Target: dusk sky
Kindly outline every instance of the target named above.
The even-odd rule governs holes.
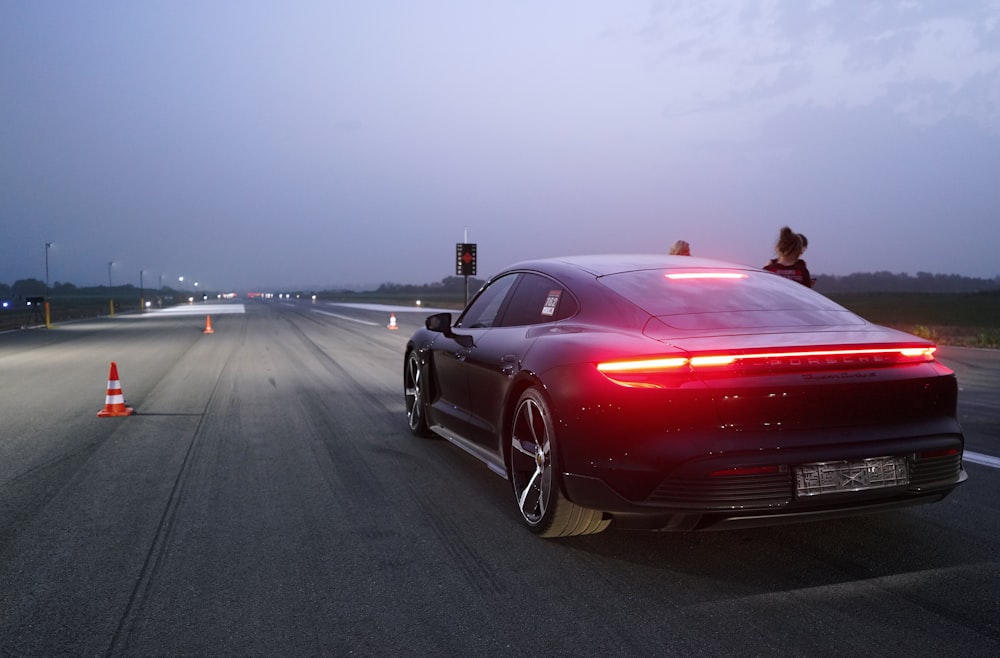
[[[114,285],[170,283],[182,275],[212,290],[365,287],[385,282],[428,283],[453,275],[456,242],[477,242],[479,279],[521,259],[589,253],[665,252],[678,237],[691,242],[693,254],[762,267],[783,224],[809,237],[808,266],[817,275],[879,271],[1000,277],[1000,5],[999,1],[509,0],[494,3],[459,0],[16,1],[0,0],[0,283],[45,277],[45,242],[49,242],[50,281],[107,286],[109,261]]]

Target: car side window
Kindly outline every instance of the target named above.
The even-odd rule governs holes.
[[[519,275],[515,273],[504,276],[493,281],[478,294],[459,319],[455,326],[469,329],[474,328],[487,328],[493,326],[507,296],[517,279]]]
[[[526,273],[522,277],[514,291],[500,321],[500,326],[518,326],[539,324],[557,321],[571,316],[576,313],[578,306],[574,297],[558,281],[536,274]]]

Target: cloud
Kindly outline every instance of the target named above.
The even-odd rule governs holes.
[[[746,133],[755,133],[768,118],[793,106],[811,106],[820,109],[848,109],[886,103],[905,120],[924,125],[959,116],[971,118],[993,133],[1000,132],[1000,4],[976,4],[970,12],[967,3],[874,3],[857,12],[858,5],[840,3],[729,2],[688,2],[660,4],[635,31],[655,74],[664,82],[663,116],[667,119],[712,116],[716,123],[739,124]]]
[[[106,282],[108,259],[122,276],[137,280],[140,270],[196,276],[220,286],[428,282],[452,273],[453,250],[466,228],[479,249],[480,276],[527,257],[610,250],[665,250],[676,238],[688,239],[698,252],[756,264],[769,255],[776,229],[786,223],[810,235],[817,271],[844,272],[893,261],[893,269],[995,274],[995,256],[983,246],[995,239],[1000,98],[1000,3],[963,0],[867,3],[822,1],[649,0],[473,3],[450,0],[361,3],[240,1],[206,3],[0,3],[0,218],[0,282],[39,274],[43,242],[53,241],[52,278],[85,284]],[[959,230],[925,254],[943,221]]]

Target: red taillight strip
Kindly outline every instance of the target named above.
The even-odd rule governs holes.
[[[676,357],[672,358],[661,358],[630,361],[607,362],[598,364],[597,369],[602,372],[619,372],[642,371],[671,370],[681,368],[689,364],[689,359],[685,357]]]
[[[717,356],[698,356],[690,358],[690,362],[693,367],[702,366],[720,366],[729,365],[735,362],[738,357],[732,356],[719,355]]]
[[[868,355],[879,354],[899,354],[906,357],[924,357],[930,360],[937,347],[927,348],[902,348],[888,349],[884,348],[868,349],[828,350],[761,353],[735,355],[734,359],[777,358],[785,358],[831,356]]]
[[[906,358],[932,361],[936,347],[922,347],[918,348],[890,348],[796,351],[726,355],[722,354],[690,357],[671,357],[603,362],[596,364],[599,372],[610,373],[643,372],[677,370],[687,366],[698,367],[726,366],[742,360],[827,357],[836,356],[859,356],[883,354],[888,355],[896,354]]]

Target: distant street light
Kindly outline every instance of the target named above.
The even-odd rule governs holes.
[[[140,268],[140,312],[143,312],[145,310],[144,289],[144,285],[143,278],[144,270]]]

